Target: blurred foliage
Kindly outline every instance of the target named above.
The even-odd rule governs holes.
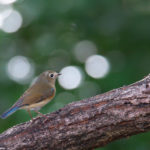
[[[150,71],[150,23],[150,1],[146,0],[84,0],[50,0],[46,1],[40,0],[24,0],[18,1],[12,6],[22,14],[23,18],[23,25],[20,30],[15,33],[10,34],[0,31],[0,85],[0,113],[1,113],[11,106],[29,85],[30,84],[22,85],[17,83],[9,79],[6,72],[6,66],[8,62],[13,56],[20,55],[24,56],[30,59],[34,62],[35,70],[35,76],[47,69],[51,69],[59,71],[62,67],[69,65],[75,65],[80,66],[85,74],[84,81],[91,82],[97,86],[96,94],[102,93],[115,88],[132,83],[146,76]],[[98,53],[108,58],[111,66],[111,69],[108,75],[102,79],[94,79],[90,77],[85,73],[84,64],[77,61],[73,55],[73,49],[76,43],[82,40],[89,40],[95,43],[98,49]],[[148,150],[150,146],[149,137],[150,139],[150,133],[145,133],[125,139],[114,142],[101,149],[102,150],[113,150],[111,149],[120,150]],[[83,96],[80,91],[80,87],[74,90],[68,91],[60,87],[57,82],[57,94],[63,94],[63,100],[61,101],[60,95],[54,100],[42,109],[41,112],[46,113],[54,111],[70,102],[91,96],[88,92],[87,96],[85,91]],[[0,120],[0,132],[1,132],[14,125],[26,121],[30,119],[26,111],[20,110],[5,120]],[[68,92],[67,96],[63,93]]]

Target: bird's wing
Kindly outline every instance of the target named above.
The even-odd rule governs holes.
[[[44,100],[45,99],[49,99],[47,98],[52,99],[54,97],[55,93],[55,88],[50,86],[51,85],[45,84],[42,85],[41,82],[39,86],[38,84],[39,83],[35,84],[32,86],[26,91],[25,92],[14,105],[16,106],[16,105],[21,107],[24,106],[33,104],[38,103]]]

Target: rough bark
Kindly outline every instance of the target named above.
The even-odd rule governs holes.
[[[0,135],[0,149],[7,149],[12,150],[16,149],[20,150],[27,149],[34,149],[39,150],[39,149],[62,150],[90,150],[97,147],[102,147],[111,142],[115,140],[119,139],[140,133],[145,132],[150,130],[150,75],[142,80],[131,85],[122,87],[108,92],[100,95],[97,95],[93,97],[69,104],[55,112],[47,115],[47,119],[44,117],[39,117],[35,118],[33,122],[31,121],[15,126],[9,129]]]

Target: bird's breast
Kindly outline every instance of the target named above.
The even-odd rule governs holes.
[[[42,107],[52,100],[55,95],[55,89],[53,88],[51,88],[50,93],[46,96],[42,96],[39,101],[33,103],[22,107],[24,109],[28,109],[41,108]]]

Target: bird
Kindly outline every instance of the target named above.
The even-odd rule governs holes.
[[[23,94],[17,101],[17,102],[0,116],[0,118],[4,119],[6,118],[15,112],[20,109],[26,109],[29,114],[31,118],[32,119],[33,119],[32,117],[31,110],[32,110],[39,114],[43,116],[43,115],[46,116],[38,111],[40,110],[40,109],[54,98],[56,92],[55,83],[56,80],[61,73],[57,73],[57,72],[50,70],[46,70],[48,71],[45,71],[39,75],[36,80]]]

